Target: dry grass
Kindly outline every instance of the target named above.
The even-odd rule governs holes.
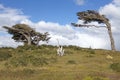
[[[64,46],[65,51],[65,55],[61,57],[56,55],[56,47],[50,46],[44,46],[46,45],[39,47],[30,47],[28,48],[24,47],[20,47],[16,49],[8,49],[10,48],[5,49],[1,48],[0,51],[1,52],[5,51],[7,52],[11,52],[12,56],[12,57],[4,61],[0,61],[0,80],[84,80],[90,77],[93,77],[90,79],[93,80],[92,78],[96,78],[97,77],[101,79],[99,80],[119,80],[120,78],[120,73],[118,72],[113,71],[110,67],[111,64],[115,62],[120,62],[120,52],[113,52],[106,50],[99,50],[85,49],[73,46],[65,47]],[[27,61],[29,62],[27,66],[16,66],[18,67],[10,66],[6,66],[6,63],[9,63],[12,58],[22,56],[20,55],[29,56],[28,55],[39,58],[42,57],[49,59],[47,60],[48,64],[42,65],[43,66],[39,65],[35,66],[31,64],[33,62]],[[114,58],[112,59],[107,59],[106,57],[108,54],[112,56]]]

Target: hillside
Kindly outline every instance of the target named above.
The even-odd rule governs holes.
[[[96,50],[89,48],[82,48],[74,46],[64,46],[65,54],[64,56],[58,56],[56,51],[57,49],[57,47],[56,46],[42,45],[42,46],[35,47],[37,46],[33,46],[27,47],[29,46],[20,46],[17,48],[16,49],[12,48],[0,48],[0,80],[120,80],[120,52],[114,52],[107,50],[96,49]]]

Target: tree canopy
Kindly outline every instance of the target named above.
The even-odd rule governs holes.
[[[3,26],[3,28],[7,29],[8,33],[12,35],[13,35],[12,38],[13,39],[17,42],[24,42],[24,44],[31,45],[38,45],[40,41],[47,41],[51,38],[47,36],[49,35],[48,32],[43,33],[37,32],[32,28],[28,25],[24,24],[15,24],[17,25],[13,25],[12,27]]]
[[[97,11],[91,10],[86,10],[88,11],[79,12],[77,13],[78,19],[83,20],[85,24],[88,23],[93,22],[91,21],[95,21],[99,23],[105,23],[105,22],[110,20],[104,16],[106,15],[100,15]]]

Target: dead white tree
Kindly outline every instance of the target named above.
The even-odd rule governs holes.
[[[62,56],[64,55],[64,51],[63,47],[59,44],[59,40],[57,39],[58,44],[57,55]]]

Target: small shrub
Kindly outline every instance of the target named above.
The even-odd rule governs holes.
[[[29,45],[26,45],[22,46],[18,46],[17,49],[20,50],[34,50],[38,48],[37,46],[33,45],[27,46]]]
[[[33,74],[35,71],[31,69],[25,69],[27,68],[23,69],[23,73],[28,74]]]
[[[86,52],[90,54],[95,54],[95,50],[90,47],[90,48],[83,50]]]
[[[91,49],[90,54],[95,54],[95,52],[96,51],[92,50]]]
[[[33,66],[41,66],[49,64],[48,63],[48,59],[43,57],[39,57],[41,58],[34,58],[31,62]]]
[[[10,54],[10,53],[2,51],[1,53],[0,51],[0,61],[6,60],[11,57],[13,56]]]
[[[70,45],[69,44],[68,48],[76,50],[81,50],[81,47]]]
[[[10,66],[13,67],[21,67],[19,66],[25,67],[30,65],[35,66],[40,66],[47,65],[49,61],[50,60],[42,56],[40,56],[38,57],[33,55],[27,54],[22,54],[22,55],[15,57],[16,56],[13,57],[7,62],[5,64],[6,67]]]
[[[111,69],[117,72],[120,72],[120,63],[112,63],[110,66]]]
[[[73,60],[70,60],[66,63],[69,64],[75,64],[77,63]]]
[[[90,49],[89,52],[91,54],[95,54],[95,51],[92,49]]]
[[[23,66],[27,66],[28,63],[27,62],[25,58],[26,57],[15,57],[11,58],[10,62],[6,63],[14,67]]]

